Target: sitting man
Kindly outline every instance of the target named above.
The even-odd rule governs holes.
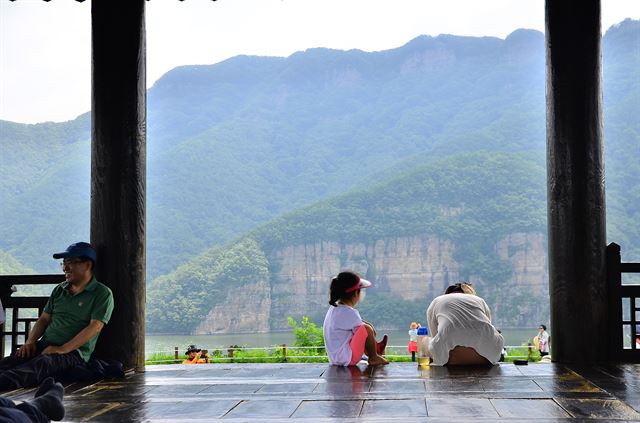
[[[428,330],[432,338],[428,343],[429,352],[432,358],[432,365],[440,366],[447,365],[472,365],[495,364],[499,361],[503,348],[504,340],[502,336],[491,323],[491,314],[488,306],[484,300],[476,295],[474,288],[469,283],[457,283],[447,288],[444,295],[435,298],[427,309]]]
[[[210,362],[210,356],[207,350],[198,348],[196,345],[190,345],[185,354],[189,357],[184,360],[182,364],[205,364]]]
[[[114,305],[113,295],[110,289],[96,280],[93,274],[96,258],[96,252],[90,244],[82,242],[70,245],[64,252],[54,254],[53,259],[63,258],[61,265],[67,279],[54,288],[42,313],[32,329],[26,342],[13,354],[0,360],[0,390],[5,390],[38,385],[48,377],[63,374],[89,361],[100,332],[111,316]]]

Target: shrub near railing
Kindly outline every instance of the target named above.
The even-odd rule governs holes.
[[[525,359],[531,362],[537,362],[541,360],[540,352],[529,346],[524,344],[520,347],[506,347],[507,351],[507,355],[504,361],[507,362],[512,362],[517,359]]]

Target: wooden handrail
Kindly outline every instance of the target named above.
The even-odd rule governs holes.
[[[640,308],[635,305],[640,297],[640,285],[623,285],[622,274],[627,273],[640,273],[640,263],[625,263],[621,262],[620,246],[612,242],[606,249],[607,279],[609,292],[610,326],[609,334],[610,340],[610,353],[611,359],[617,362],[631,362],[640,363],[640,349],[636,344],[636,338],[640,337],[640,322],[635,317]],[[630,331],[630,348],[625,348],[623,333],[625,329]],[[623,302],[627,302],[629,310],[629,320],[623,319]]]
[[[621,273],[640,273],[640,263],[620,263],[620,269]]]
[[[56,284],[61,282],[65,280],[64,274],[40,274],[36,275],[0,275],[0,286],[7,285],[7,284],[14,285],[27,285],[50,284]]]
[[[57,284],[65,280],[64,274],[44,274],[40,275],[0,275],[0,299],[4,307],[7,311],[6,315],[11,317],[11,326],[10,330],[6,330],[6,323],[0,324],[0,352],[4,357],[5,347],[5,340],[6,336],[11,336],[10,351],[15,351],[19,346],[19,336],[24,336],[24,340],[28,337],[33,325],[43,310],[48,300],[48,296],[28,296],[24,297],[14,296],[15,286],[26,285],[36,285]],[[37,316],[26,317],[22,315],[21,311],[30,309],[37,310]],[[20,324],[24,325],[24,329],[20,329]],[[11,310],[10,314],[7,310]]]

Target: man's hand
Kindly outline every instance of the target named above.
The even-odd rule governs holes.
[[[50,345],[43,350],[42,354],[62,354],[66,353],[61,346],[58,346]]]
[[[16,356],[22,358],[29,358],[35,355],[36,349],[36,343],[34,342],[27,342],[21,346],[16,352]]]
[[[42,312],[40,316],[31,330],[29,336],[25,342],[16,353],[16,356],[20,358],[30,358],[35,355],[37,350],[37,346],[36,342],[43,334],[45,330],[51,322],[51,315],[46,312]]]

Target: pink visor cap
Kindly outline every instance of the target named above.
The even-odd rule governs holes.
[[[358,282],[353,286],[347,289],[345,292],[348,293],[352,292],[358,289],[368,288],[372,286],[372,284],[370,281],[360,278],[358,278]]]

